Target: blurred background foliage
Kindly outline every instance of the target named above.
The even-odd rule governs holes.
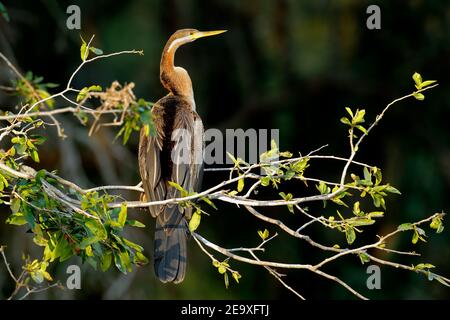
[[[277,1],[179,0],[80,1],[82,27],[80,31],[66,29],[66,8],[74,1],[43,1],[4,0],[11,22],[0,19],[0,49],[24,72],[30,70],[49,81],[63,85],[80,61],[80,34],[85,40],[95,33],[94,45],[106,52],[143,48],[145,56],[122,56],[104,60],[88,66],[76,77],[74,85],[79,88],[93,84],[109,86],[115,79],[122,83],[135,82],[135,95],[154,102],[166,93],[159,82],[159,64],[161,51],[168,37],[177,29],[191,27],[201,30],[228,29],[228,33],[188,45],[179,50],[176,63],[188,69],[193,81],[198,110],[206,128],[280,128],[281,149],[306,153],[324,144],[330,144],[324,153],[347,156],[348,152],[346,128],[338,120],[344,113],[344,107],[366,108],[366,119],[372,119],[389,101],[413,91],[412,73],[419,71],[425,79],[438,79],[440,86],[427,93],[423,102],[412,99],[397,104],[360,148],[359,159],[384,170],[385,179],[402,191],[403,195],[392,197],[388,202],[388,215],[357,241],[373,241],[376,234],[384,234],[401,223],[416,220],[449,208],[450,174],[450,94],[450,3],[446,0],[371,1],[354,0],[318,1],[281,0]],[[151,264],[125,276],[112,269],[105,274],[85,265],[82,269],[82,290],[49,290],[33,298],[128,299],[295,298],[263,269],[232,262],[232,266],[243,275],[239,285],[233,284],[226,290],[222,278],[194,242],[190,241],[188,272],[182,285],[162,285],[155,280]],[[68,138],[59,140],[53,128],[48,129],[49,140],[43,146],[40,167],[48,169],[57,169],[61,176],[72,180],[85,187],[108,184],[136,184],[139,180],[137,166],[137,134],[133,135],[125,148],[119,141],[113,142],[116,131],[105,128],[89,139],[88,131],[71,116],[61,116]],[[450,298],[450,290],[413,273],[382,266],[382,290],[366,290],[367,273],[357,258],[352,255],[324,269],[338,276],[371,298]],[[268,227],[271,233],[279,230],[261,223],[237,207],[220,204],[220,210],[205,218],[198,231],[212,241],[227,247],[252,246],[258,243],[257,230]],[[401,235],[391,244],[397,248],[412,249],[423,253],[422,259],[384,255],[407,263],[430,262],[438,266],[436,272],[450,276],[450,234],[448,228],[439,236],[429,231],[428,243],[418,243],[413,249],[409,234]],[[288,272],[287,282],[308,298],[354,298],[346,290],[334,283],[306,272]],[[7,208],[0,207],[0,243],[8,245],[7,253],[13,266],[19,268],[21,264],[21,252],[38,253],[25,228],[3,224],[9,213]],[[269,245],[263,258],[303,263],[318,262],[323,254],[296,240],[282,235]],[[147,229],[135,230],[130,237],[145,247],[147,254],[151,257],[154,222],[145,210],[137,210],[130,213],[147,225]],[[327,162],[312,162],[307,175],[336,180],[342,165]],[[340,233],[315,226],[307,233],[317,241],[332,244],[345,241]],[[381,6],[382,30],[366,29],[366,9],[371,3]],[[14,287],[2,264],[0,270],[0,297],[7,297]],[[302,217],[291,215],[285,207],[266,211],[295,226]],[[77,258],[51,268],[54,278],[65,282],[67,265],[81,263]],[[204,188],[224,179],[226,175],[205,173]],[[0,65],[0,83],[8,84],[12,76],[5,65]],[[331,205],[325,211],[319,204],[310,208],[319,214],[334,215]],[[14,98],[0,92],[1,107],[13,104]],[[290,191],[299,195],[304,189]],[[137,194],[123,194],[130,199]]]

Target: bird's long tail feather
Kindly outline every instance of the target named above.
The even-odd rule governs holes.
[[[170,219],[163,225],[159,219],[156,219],[154,251],[154,265],[155,273],[159,280],[164,283],[169,282],[179,283],[183,281],[186,273],[187,255],[187,243],[188,228],[186,220],[182,218],[182,214],[177,207],[171,215],[174,219]]]

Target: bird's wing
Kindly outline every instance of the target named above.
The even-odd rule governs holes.
[[[204,128],[201,119],[196,112],[193,112],[194,122],[194,133],[192,138],[193,148],[193,158],[195,159],[194,163],[191,167],[191,177],[188,189],[194,192],[200,192],[202,183],[203,175],[204,161],[203,163],[204,155]],[[191,210],[185,214],[189,219],[191,216]]]
[[[164,134],[163,133],[163,110],[160,105],[155,104],[152,109],[153,120],[156,131],[156,136],[147,136],[143,127],[140,133],[139,154],[138,158],[139,162],[139,168],[144,190],[148,201],[164,200],[166,195],[166,186],[162,178],[160,155],[162,150]],[[149,209],[152,216],[156,218],[163,209],[163,206],[158,205],[156,206],[150,206]]]
[[[139,153],[139,167],[144,189],[149,202],[181,197],[181,192],[176,188],[167,185],[167,181],[173,181],[189,192],[198,192],[201,185],[203,166],[203,155],[204,145],[202,121],[196,112],[187,107],[186,102],[172,97],[165,97],[153,106],[152,111],[154,124],[156,131],[156,136],[146,136],[145,131],[141,130]],[[174,219],[173,215],[178,204],[149,206],[152,217],[158,217],[161,225],[178,223],[181,217]],[[164,113],[175,107],[177,111],[173,113],[172,133],[170,140],[165,137],[164,122]],[[180,210],[189,220],[191,216],[191,208]],[[171,154],[166,154],[168,149]]]
[[[196,112],[183,108],[177,112],[174,121],[172,135],[173,147],[171,157],[173,165],[170,180],[176,183],[189,192],[198,192],[200,188],[201,178],[203,166],[203,149],[204,151],[203,126],[202,121]],[[181,193],[177,188],[169,187],[166,194],[167,199],[180,197]],[[183,214],[189,219],[192,213],[192,208],[185,208]],[[164,219],[170,219],[171,210],[166,210]],[[169,209],[172,206],[168,205]]]

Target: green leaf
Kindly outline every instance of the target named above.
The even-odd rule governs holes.
[[[92,248],[90,245],[86,247],[85,251],[87,256],[92,257],[94,255],[92,249]]]
[[[228,273],[224,273],[224,278],[225,286],[228,290],[229,284],[229,280]]]
[[[348,107],[345,108],[347,112],[348,112],[352,119],[354,116],[352,110]]]
[[[88,246],[98,242],[101,240],[95,236],[92,237],[88,237],[83,239],[80,244],[80,249],[84,249]]]
[[[100,263],[100,268],[103,272],[107,271],[110,267],[112,262],[112,253],[113,252],[109,251],[107,252],[101,256]]]
[[[218,268],[218,272],[221,274],[227,273],[226,272],[226,267],[224,265],[220,264]]]
[[[280,157],[289,158],[290,158],[294,155],[292,153],[288,151],[283,151],[285,152],[281,152],[279,153]]]
[[[435,268],[435,266],[429,263],[421,263],[415,266],[414,267],[415,270],[419,270],[430,269]]]
[[[244,188],[244,178],[242,178],[238,180],[237,190],[238,192],[242,192],[242,191]]]
[[[114,254],[114,261],[116,266],[118,270],[125,274],[132,271],[130,258],[128,252],[118,252],[114,251],[113,256]]]
[[[129,247],[137,251],[138,252],[139,252],[143,251],[143,247],[125,238],[122,238],[124,244]]]
[[[168,184],[173,187],[180,191],[182,193],[187,193],[187,191],[181,186],[177,183],[172,181],[168,181]]]
[[[401,192],[397,189],[396,188],[389,185],[387,185],[384,190],[390,193],[393,193],[401,195]]]
[[[201,215],[199,210],[197,210],[192,216],[189,222],[189,229],[192,233],[193,232],[199,227],[201,220]]]
[[[444,229],[443,223],[442,222],[442,218],[438,217],[434,217],[436,218],[433,218],[431,223],[430,224],[430,228],[431,228],[436,230],[436,233],[441,233]]]
[[[397,228],[397,230],[401,231],[405,231],[413,229],[413,227],[412,223],[404,223],[400,225]]]
[[[25,218],[22,213],[17,213],[12,215],[11,215],[6,219],[6,223],[8,224],[21,226],[22,225],[27,224],[27,220]]]
[[[36,227],[35,226],[35,218],[31,210],[28,206],[23,205],[23,215],[26,220],[31,227],[32,228]]]
[[[90,92],[94,91],[95,92],[100,92],[102,91],[102,87],[99,85],[90,85],[92,86],[88,87],[88,91]]]
[[[330,188],[327,186],[325,182],[321,181],[320,182],[317,186],[316,184],[316,189],[322,194],[328,194],[330,192]]]
[[[104,52],[100,49],[93,47],[88,48],[95,54],[98,55],[102,55],[103,53]]]
[[[25,153],[27,147],[25,143],[20,143],[22,144],[14,144],[14,147],[17,153],[17,154],[22,155]]]
[[[81,38],[82,42],[81,49],[80,47],[80,52],[81,60],[84,61],[87,59],[89,52],[86,52],[87,48],[87,44],[86,43],[83,39],[84,38]]]
[[[309,158],[307,157],[305,157],[300,160],[295,162],[290,165],[290,168],[297,173],[302,174],[305,170],[305,169],[309,167],[308,161],[309,163]]]
[[[436,80],[429,80],[422,82],[419,87],[418,89],[422,89],[427,87],[437,82]]]
[[[342,117],[340,120],[340,122],[347,125],[351,125],[351,121],[346,117]]]
[[[100,240],[104,240],[107,238],[107,234],[105,229],[103,225],[99,222],[92,220],[90,220],[85,223],[85,224],[88,229],[92,232],[92,234]]]
[[[40,161],[38,153],[34,148],[32,151],[31,149],[30,156],[34,162],[35,161],[37,163],[41,162]]]
[[[360,259],[362,264],[369,262],[370,262],[370,258],[369,257],[366,253],[362,252],[361,252],[359,253],[358,254],[358,255]]]
[[[357,111],[353,119],[352,120],[352,124],[355,125],[359,124],[364,122],[364,117],[366,112],[363,108],[363,110],[357,110]]]
[[[356,234],[354,228],[350,226],[349,225],[346,229],[345,234],[346,232],[346,239],[348,244],[352,244],[356,238]]]
[[[145,226],[144,224],[136,220],[127,220],[125,224],[133,227],[144,228]]]
[[[84,87],[86,88],[82,88],[78,94],[76,100],[78,102],[82,101],[87,95],[88,91],[88,88]]]
[[[367,134],[367,130],[361,125],[358,125],[355,127],[365,134]]]
[[[380,211],[375,211],[368,213],[368,216],[371,218],[379,218],[384,216],[384,212]]]
[[[360,215],[361,211],[360,209],[360,205],[359,201],[358,201],[354,203],[353,208],[353,213],[356,215]]]
[[[139,252],[136,252],[133,259],[133,263],[139,266],[141,266],[149,263],[149,261],[147,257],[145,255],[138,251]]]
[[[414,81],[416,85],[416,86],[420,86],[422,83],[422,77],[419,73],[415,72],[412,77],[412,78]]]
[[[127,207],[126,203],[123,203],[121,206],[118,218],[118,221],[119,225],[123,227],[124,226],[127,219]]]
[[[371,225],[375,223],[375,220],[373,220],[369,218],[364,218],[356,217],[358,218],[354,218],[348,222],[351,223],[352,226],[362,226]]]
[[[36,145],[40,145],[44,143],[47,139],[46,137],[38,135],[30,135],[30,140]]]
[[[89,92],[98,92],[102,91],[102,87],[98,85],[92,85],[89,87],[85,87],[81,89],[77,96],[76,101],[79,102],[86,98]]]
[[[269,231],[266,229],[264,229],[264,231],[259,230],[258,233],[258,234],[261,238],[263,241],[267,239],[269,236]]]
[[[369,181],[371,181],[372,177],[367,167],[364,167],[363,172],[364,176],[364,180]]]
[[[413,236],[411,241],[414,245],[415,244],[418,242],[419,238],[419,234],[416,229],[413,234]]]
[[[17,198],[13,198],[10,202],[10,208],[13,214],[18,212],[20,208],[21,200]]]
[[[47,239],[46,239],[41,235],[36,235],[33,239],[33,241],[36,245],[45,247],[46,246],[48,242]],[[38,226],[37,224],[36,226]]]
[[[237,272],[232,272],[232,276],[237,283],[239,283],[239,280],[242,276]]]
[[[218,209],[215,205],[209,198],[205,197],[201,197],[201,200],[205,202],[216,210],[218,210]]]
[[[63,234],[61,234],[57,239],[56,245],[54,251],[53,249],[53,254],[51,260],[49,261],[53,261],[58,258],[59,258],[60,262],[66,260],[72,255],[72,251],[71,247],[65,238]]]
[[[416,93],[413,93],[413,95],[417,100],[421,101],[425,99],[425,97],[422,93],[418,92],[414,92]]]
[[[265,187],[268,186],[269,186],[271,179],[270,181],[270,177],[266,176],[262,178],[261,179],[261,185]]]
[[[279,194],[285,201],[289,201],[293,199],[293,195],[290,193],[287,194],[287,196],[284,192],[280,192]],[[287,206],[288,210],[292,213],[294,213],[294,208],[292,204],[287,204]]]

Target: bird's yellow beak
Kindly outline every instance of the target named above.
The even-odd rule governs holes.
[[[217,35],[223,33],[227,31],[228,30],[217,30],[213,31],[199,31],[191,35],[191,37],[194,41],[195,40],[199,38],[211,36]]]

